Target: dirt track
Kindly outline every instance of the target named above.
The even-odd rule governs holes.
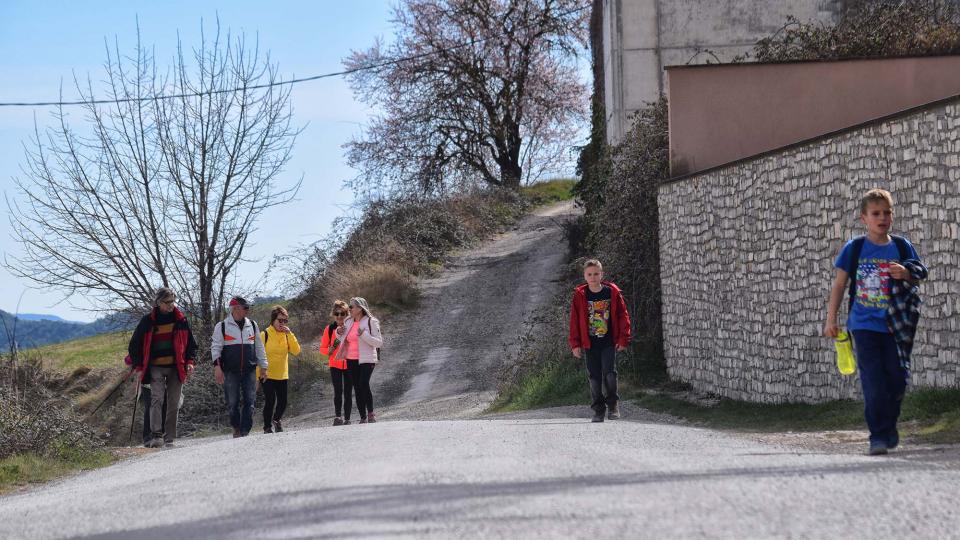
[[[381,362],[377,367],[372,380],[375,407],[381,419],[443,419],[472,417],[483,411],[495,397],[497,372],[525,329],[524,322],[531,320],[531,314],[554,294],[568,251],[562,225],[579,212],[570,201],[541,208],[524,218],[512,229],[475,248],[456,254],[438,276],[419,282],[422,293],[419,308],[392,318],[383,327],[385,339]],[[314,414],[304,415],[297,424],[326,424],[332,417],[331,405]]]

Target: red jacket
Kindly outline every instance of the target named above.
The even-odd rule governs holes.
[[[195,364],[197,346],[187,320],[179,309],[174,309],[174,319],[173,342],[175,361],[179,380],[183,383],[186,379],[186,364]],[[150,353],[152,340],[152,331],[158,308],[154,308],[143,317],[135,330],[128,347],[128,352],[134,368],[140,371],[140,377],[143,381],[149,370]]]
[[[591,346],[588,322],[588,306],[586,296],[587,284],[582,284],[574,289],[570,313],[570,320],[568,341],[571,349],[579,348],[588,350]],[[612,282],[603,281],[602,284],[609,287],[611,291],[611,304],[610,325],[612,341],[617,346],[626,347],[631,339],[631,324],[625,301],[621,290]]]

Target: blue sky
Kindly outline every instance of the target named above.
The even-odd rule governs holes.
[[[390,37],[390,2],[379,0],[292,2],[160,2],[91,2],[55,1],[33,2],[4,0],[0,5],[0,101],[39,101],[56,99],[63,79],[67,98],[76,96],[70,86],[73,71],[84,78],[89,72],[95,82],[101,78],[105,39],[118,39],[122,51],[132,49],[138,17],[143,43],[154,44],[160,63],[173,54],[178,29],[186,46],[197,42],[202,18],[210,31],[218,15],[222,27],[258,38],[285,75],[305,76],[341,70],[341,59],[352,50],[368,48],[378,36]],[[353,202],[353,195],[340,185],[354,173],[345,165],[341,145],[357,133],[370,112],[354,100],[343,78],[333,78],[294,86],[292,97],[296,124],[307,126],[295,145],[292,160],[278,181],[288,185],[303,175],[304,182],[297,201],[268,211],[259,222],[249,254],[262,261],[242,268],[240,279],[251,283],[263,274],[271,256],[324,236],[330,229],[331,221]],[[17,197],[12,177],[19,174],[23,158],[22,144],[33,130],[34,115],[41,127],[50,122],[50,108],[0,108],[0,189],[6,197]],[[83,310],[85,299],[76,297],[69,302],[59,302],[61,295],[35,290],[0,267],[0,309],[13,312],[22,292],[21,312],[51,313],[73,320],[91,320],[94,315]],[[2,205],[1,255],[15,255],[20,249],[10,236],[6,204]]]

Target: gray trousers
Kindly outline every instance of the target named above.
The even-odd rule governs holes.
[[[177,424],[182,384],[179,379],[177,368],[173,366],[150,366],[151,388],[150,423],[154,438],[163,437],[165,442],[173,442],[177,435]],[[163,410],[164,400],[166,400],[167,406],[166,415],[164,419]]]

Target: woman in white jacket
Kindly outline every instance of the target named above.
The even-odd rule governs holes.
[[[371,314],[366,299],[359,297],[354,297],[349,300],[349,310],[350,316],[343,325],[337,328],[337,332],[343,341],[338,353],[338,357],[347,361],[347,368],[354,387],[354,392],[361,424],[376,421],[370,384],[370,379],[379,357],[379,349],[383,343],[379,321]]]

